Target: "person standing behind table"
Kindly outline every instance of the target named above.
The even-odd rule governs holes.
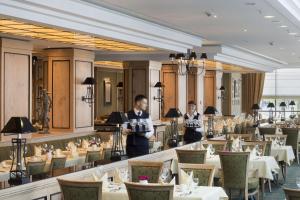
[[[196,142],[201,140],[202,136],[203,128],[203,123],[201,115],[196,110],[196,103],[193,101],[189,101],[188,104],[188,111],[184,116],[184,123],[186,127],[185,129],[184,138],[185,143],[188,144]],[[193,125],[198,126],[196,127],[192,127]]]
[[[135,98],[134,103],[135,101],[133,110],[131,110],[127,112],[127,116],[129,121],[129,123],[123,125],[123,131],[127,134],[126,147],[126,152],[128,157],[131,158],[144,155],[149,154],[149,138],[154,134],[154,130],[152,120],[150,115],[146,111],[148,105],[148,101],[146,96],[142,95],[137,95]],[[144,129],[145,127],[145,130],[141,129],[138,133],[134,133],[135,127],[131,127],[131,125],[133,121],[138,122],[145,124]]]

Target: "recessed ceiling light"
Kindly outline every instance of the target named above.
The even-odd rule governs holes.
[[[278,20],[272,20],[272,23],[280,23],[280,21]]]
[[[245,5],[250,6],[255,6],[257,4],[253,2],[246,2]]]
[[[297,35],[297,33],[295,32],[290,32],[287,34],[292,35]]]
[[[244,32],[246,32],[249,31],[245,28],[241,30]]]
[[[289,27],[285,25],[281,25],[280,28],[286,28]]]
[[[282,47],[278,48],[281,50],[284,50],[284,48]]]
[[[297,53],[293,52],[290,54],[294,56],[294,55]]]
[[[213,15],[214,18],[218,18],[218,16],[217,15]]]
[[[275,16],[270,15],[266,15],[265,17],[264,15],[264,18],[269,19],[271,19],[275,17]]]

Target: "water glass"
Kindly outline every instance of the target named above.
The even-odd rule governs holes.
[[[300,187],[300,177],[296,177],[296,184],[299,189]]]
[[[194,186],[195,187],[197,187],[199,183],[199,178],[193,178]]]

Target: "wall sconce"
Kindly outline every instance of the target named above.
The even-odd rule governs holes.
[[[154,87],[157,88],[157,97],[153,96],[155,97],[153,99],[159,102],[163,102],[163,98],[164,99],[162,94],[162,90],[163,84],[161,82],[157,82]]]
[[[222,95],[218,96],[218,99],[224,100],[225,98],[225,87],[223,86],[221,86],[219,90],[220,90],[221,94]]]
[[[82,96],[82,101],[86,102],[87,103],[91,106],[92,103],[94,103],[93,84],[94,86],[96,82],[94,78],[92,77],[87,77],[82,84],[83,85],[87,85],[87,92],[85,96]]]
[[[287,106],[285,102],[281,102],[279,106],[280,106],[281,110],[281,121],[285,121],[285,110],[286,106]]]
[[[119,88],[123,88],[123,82],[119,82],[116,87]]]

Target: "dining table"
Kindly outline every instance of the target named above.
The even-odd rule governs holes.
[[[182,189],[182,185],[176,185],[174,186],[173,199],[176,200],[227,200],[228,198],[227,194],[226,193],[223,188],[219,187],[197,186],[195,186],[190,190],[188,192]],[[111,184],[106,187],[105,186],[103,187],[102,196],[102,200],[129,200],[129,199],[125,185],[126,184]]]

